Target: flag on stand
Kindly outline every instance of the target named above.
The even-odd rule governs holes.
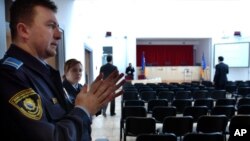
[[[145,75],[145,62],[146,64],[145,59],[144,52],[142,52],[142,56],[141,60],[142,58],[141,63],[141,67],[142,75]]]
[[[204,80],[205,79],[205,75],[206,63],[204,53],[204,51],[202,55],[201,66],[201,79]]]

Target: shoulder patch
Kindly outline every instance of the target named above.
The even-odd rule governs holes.
[[[13,105],[16,108],[25,116],[32,119],[36,120],[40,120],[42,116],[43,110],[41,105],[41,101],[40,97],[33,89],[29,88],[21,91],[15,94],[9,101],[9,103]]]
[[[9,57],[5,59],[3,63],[3,64],[11,66],[15,68],[15,69],[19,69],[23,64],[23,62],[17,59],[12,57]]]

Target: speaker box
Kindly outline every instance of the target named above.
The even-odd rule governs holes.
[[[106,32],[106,37],[111,37],[112,36],[112,32]]]

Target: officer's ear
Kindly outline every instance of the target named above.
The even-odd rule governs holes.
[[[29,38],[30,34],[30,27],[23,23],[18,23],[17,26],[17,33],[21,39],[26,40]]]

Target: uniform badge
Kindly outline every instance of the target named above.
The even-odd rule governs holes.
[[[3,63],[3,64],[11,66],[15,68],[15,69],[19,69],[23,64],[23,62],[21,62],[21,61],[17,59],[12,57],[9,57],[5,59]]]
[[[41,105],[41,101],[40,97],[33,89],[29,88],[21,91],[15,94],[9,101],[9,103],[10,103],[16,108],[24,115],[29,118],[36,120],[40,120],[42,116],[43,110]]]
[[[57,104],[58,102],[57,98],[53,98],[51,99],[53,103],[53,104]]]

